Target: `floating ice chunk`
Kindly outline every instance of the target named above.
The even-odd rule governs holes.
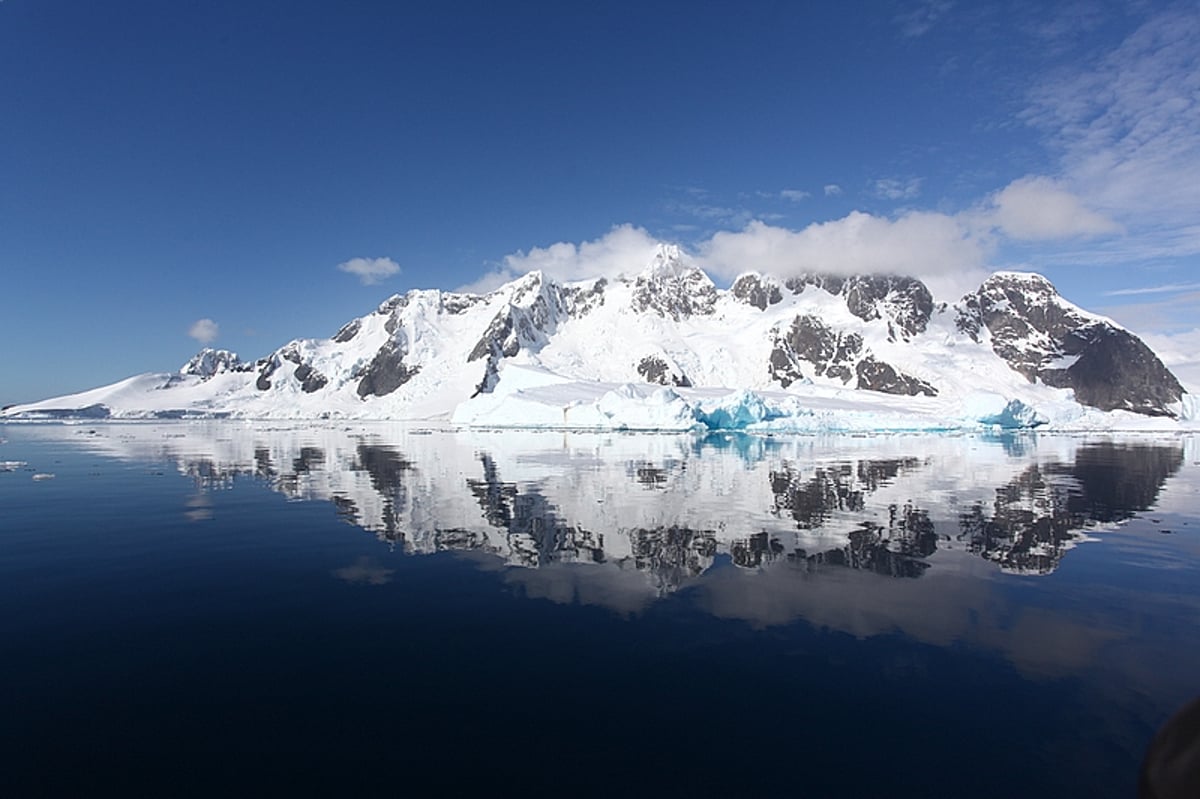
[[[713,400],[703,401],[695,408],[695,419],[710,429],[731,430],[741,430],[779,415],[771,410],[761,396],[751,391],[742,389]]]
[[[963,401],[963,414],[965,418],[976,421],[980,424],[1005,429],[1026,429],[1045,424],[1049,421],[1047,417],[1031,406],[1017,399],[1009,399],[1000,394],[989,392],[974,392]]]

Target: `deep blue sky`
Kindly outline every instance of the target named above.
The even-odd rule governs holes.
[[[0,405],[79,390],[141,372],[175,369],[201,346],[187,332],[199,318],[218,324],[213,344],[256,358],[295,337],[327,336],[395,291],[491,284],[533,263],[520,254],[558,242],[652,238],[679,242],[722,281],[742,268],[786,270],[828,261],[833,269],[908,267],[948,283],[1000,267],[1042,270],[1072,300],[1147,333],[1171,334],[1159,344],[1200,350],[1196,319],[1200,304],[1200,5],[1110,2],[1063,4],[909,2],[827,3],[435,3],[75,2],[0,0]],[[390,258],[401,270],[369,286],[337,266],[356,258]],[[742,263],[764,237],[780,242],[770,262]],[[588,271],[586,254],[561,268],[564,276]]]

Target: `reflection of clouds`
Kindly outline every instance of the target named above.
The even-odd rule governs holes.
[[[395,570],[384,568],[376,563],[372,557],[361,556],[354,563],[348,566],[334,570],[332,574],[336,578],[352,584],[381,585],[389,583]]]
[[[584,604],[602,607],[627,615],[640,613],[661,595],[647,573],[631,568],[622,568],[615,564],[577,564],[553,563],[536,569],[512,568],[505,570],[504,579],[507,584],[520,586],[527,597],[547,599],[559,604]]]
[[[188,498],[184,505],[187,509],[184,513],[185,518],[191,522],[196,522],[209,520],[213,518],[213,513],[211,497],[206,493],[202,492]]]

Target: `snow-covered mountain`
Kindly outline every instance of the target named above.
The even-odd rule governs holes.
[[[742,274],[724,291],[675,246],[663,245],[649,264],[630,277],[562,283],[534,271],[484,296],[422,289],[390,297],[373,312],[350,321],[329,339],[298,339],[253,362],[230,352],[204,349],[177,373],[142,375],[96,390],[7,409],[4,417],[133,417],[356,418],[434,420],[461,425],[614,429],[750,428],[772,430],[942,429],[983,425],[1022,426],[1049,423],[1061,428],[1165,427],[1196,419],[1196,403],[1148,347],[1128,330],[1066,302],[1042,276],[999,272],[955,304],[937,303],[923,283],[911,277],[806,275],[783,281],[757,273]]]

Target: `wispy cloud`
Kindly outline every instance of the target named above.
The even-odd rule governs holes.
[[[218,337],[219,331],[219,324],[208,318],[201,318],[193,323],[189,328],[187,334],[201,344],[206,345],[210,343]]]
[[[871,193],[880,198],[889,200],[912,199],[919,196],[922,179],[918,178],[897,179],[892,177],[874,181],[871,186]]]
[[[923,0],[910,4],[894,18],[900,29],[901,34],[908,38],[914,38],[922,36],[929,32],[940,19],[953,8],[954,3],[949,0]]]
[[[386,257],[376,258],[364,258],[358,257],[338,264],[336,268],[341,271],[357,276],[363,285],[374,285],[401,271],[401,267],[391,259]]]
[[[1148,298],[1141,301],[1104,306],[1094,309],[1099,313],[1111,317],[1140,335],[1144,333],[1174,334],[1195,328],[1200,314],[1200,291],[1172,293],[1153,299],[1154,295],[1134,295]]]
[[[1142,260],[1156,250],[1160,255],[1166,240],[1174,257],[1200,254],[1200,235],[1193,230],[1200,215],[1200,51],[1200,15],[1182,8],[1156,14],[1107,55],[1093,60],[1084,68],[1057,71],[1033,88],[1023,119],[1045,133],[1047,143],[1061,160],[1061,182],[1098,213],[1121,224],[1127,232],[1116,244],[1133,259]]]
[[[779,196],[783,199],[794,202],[798,202],[807,199],[811,197],[811,193],[807,191],[791,189],[785,189],[779,192]]]
[[[1177,283],[1155,286],[1114,290],[1105,292],[1105,296],[1133,296],[1172,293],[1200,291],[1200,283]]]
[[[712,224],[716,224],[734,227],[740,227],[757,216],[752,210],[710,203],[687,200],[668,200],[663,205],[664,210],[670,214],[688,217]]]
[[[843,190],[839,184],[826,184],[823,188],[824,196],[838,196],[842,194]]]

